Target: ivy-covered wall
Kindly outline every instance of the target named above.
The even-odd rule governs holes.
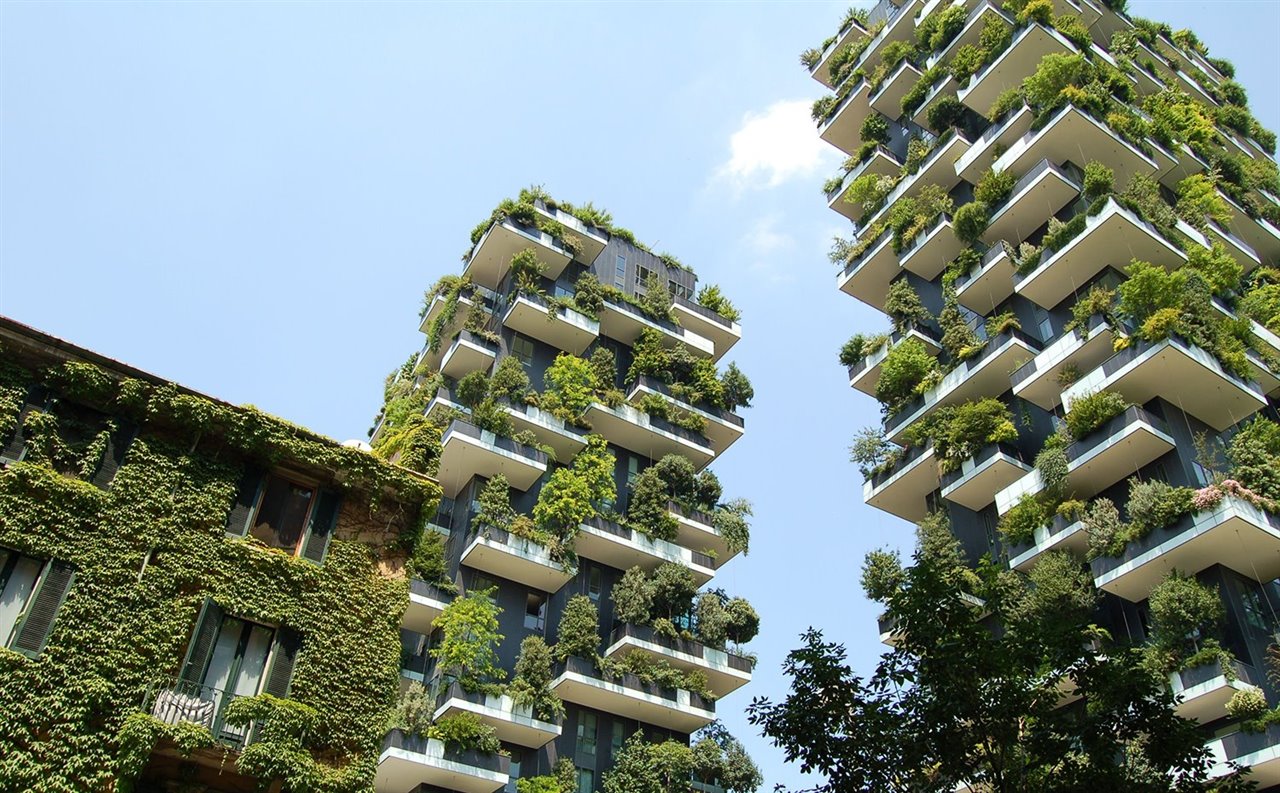
[[[177,751],[220,759],[224,780],[243,773],[265,786],[278,780],[284,790],[371,790],[398,678],[400,621],[408,599],[403,565],[440,497],[434,482],[256,411],[220,403],[124,368],[108,371],[102,359],[5,320],[0,325],[0,425],[7,451],[23,446],[22,458],[0,470],[0,548],[71,564],[76,573],[41,651],[33,656],[0,649],[0,789],[42,791],[128,789],[140,778],[142,790],[157,783],[147,766],[153,749],[176,739]],[[244,754],[225,757],[206,730],[171,727],[141,713],[148,685],[173,679],[180,669],[199,611],[207,597],[229,614],[301,635],[286,702],[259,695],[244,708],[260,729]],[[227,519],[245,465],[297,470],[342,494],[342,507],[322,564],[227,533]],[[60,434],[54,405],[85,407],[133,436],[113,477],[99,476],[104,445],[97,434],[87,444]]]

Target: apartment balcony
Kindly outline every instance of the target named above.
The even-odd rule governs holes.
[[[511,418],[517,431],[531,431],[537,436],[539,443],[545,444],[554,450],[556,460],[564,465],[570,462],[586,445],[586,431],[571,425],[559,418],[533,405],[525,404],[514,405],[506,404],[503,409]]]
[[[546,546],[524,537],[519,537],[504,529],[480,524],[474,527],[475,531],[461,557],[461,564],[546,592],[555,592],[572,578],[572,574],[553,558]]]
[[[860,132],[862,123],[873,113],[870,102],[871,87],[867,80],[863,77],[838,103],[833,113],[819,125],[819,135],[821,139],[847,154],[854,154],[861,144]]]
[[[475,283],[490,289],[497,289],[505,276],[513,256],[525,250],[532,250],[542,266],[544,276],[553,280],[559,277],[574,257],[566,248],[549,234],[533,226],[523,226],[510,217],[491,225],[473,249],[467,261],[464,272]]]
[[[689,569],[699,587],[711,580],[715,576],[714,560],[707,554],[689,549],[661,539],[652,539],[635,530],[598,515],[580,525],[575,541],[575,548],[579,555],[621,570],[627,570],[636,565],[649,572],[666,563],[678,564]]]
[[[1220,776],[1233,772],[1234,766],[1250,768],[1249,781],[1255,783],[1261,791],[1280,784],[1280,725],[1271,725],[1261,733],[1250,733],[1241,731],[1228,734],[1208,744],[1210,755],[1215,764],[1210,771],[1210,776]]]
[[[837,285],[840,290],[879,310],[883,310],[890,283],[901,271],[898,256],[892,245],[892,229],[885,229],[861,255],[848,262],[837,277]]]
[[[625,403],[615,408],[595,401],[587,410],[585,417],[594,430],[612,443],[656,460],[668,454],[680,454],[690,459],[699,470],[714,460],[716,453],[711,442],[706,436],[686,430],[658,417],[652,416]]]
[[[1169,674],[1171,690],[1179,699],[1175,711],[1180,717],[1208,723],[1227,716],[1225,705],[1237,691],[1257,686],[1257,675],[1250,667],[1238,661],[1231,662],[1231,680],[1218,660],[1211,663]]]
[[[375,788],[378,793],[409,793],[422,784],[460,793],[495,793],[508,784],[509,758],[498,754],[484,754],[473,750],[465,751],[448,748],[441,741],[408,735],[401,730],[395,729],[388,732],[378,761]]]
[[[409,603],[402,621],[402,627],[423,635],[432,633],[432,623],[453,600],[454,594],[439,587],[416,578],[411,578],[409,582]]]
[[[655,378],[641,375],[627,389],[627,401],[634,401],[648,394],[658,395],[679,410],[699,416],[706,421],[705,434],[715,455],[720,455],[744,434],[744,421],[739,415],[727,410],[707,405],[695,405],[673,395],[670,386]]]
[[[1022,461],[1020,452],[1005,444],[991,444],[963,462],[960,469],[943,475],[941,479],[941,497],[974,511],[980,511],[995,500],[995,494],[1033,471],[1031,466]]]
[[[917,196],[926,186],[935,185],[949,191],[961,181],[954,168],[955,160],[969,150],[971,144],[965,136],[955,131],[947,131],[936,143],[934,147],[921,163],[915,172],[907,175],[887,194],[880,209],[857,225],[862,229],[870,228],[886,215],[890,207],[903,198]]]
[[[457,380],[474,371],[488,372],[496,360],[499,348],[496,344],[469,331],[462,329],[451,342],[441,359],[440,372],[446,376]]]
[[[958,88],[958,81],[948,73],[931,88],[920,105],[911,116],[912,123],[929,130],[935,134],[942,134],[947,130],[933,127],[928,120],[930,110],[943,98],[954,96]]]
[[[895,6],[895,0],[888,3],[875,5],[872,10],[873,18],[882,7],[887,13],[884,26],[862,53],[855,67],[869,73],[881,63],[884,48],[893,41],[909,41],[913,39],[917,23],[927,11],[928,4],[922,0],[907,0]]]
[[[534,200],[535,209],[544,216],[559,223],[578,240],[579,251],[575,258],[586,264],[591,264],[603,251],[610,239],[607,232],[597,227],[588,225],[575,216],[557,207],[551,208],[540,200]]]
[[[955,282],[958,302],[968,308],[983,316],[989,314],[1001,303],[1013,294],[1013,276],[1015,272],[1014,260],[1009,247],[1002,243],[989,246],[977,270],[961,275]]]
[[[547,470],[547,457],[543,452],[479,428],[461,419],[454,419],[443,433],[438,479],[448,497],[455,498],[464,485],[477,475],[489,478],[502,473],[517,490],[528,490]]]
[[[1078,498],[1087,499],[1105,490],[1144,466],[1158,459],[1176,447],[1166,422],[1137,406],[1132,406],[1083,438],[1069,445],[1065,452],[1068,462],[1065,491]],[[1039,470],[1030,470],[1027,474],[1000,491],[995,497],[998,512],[1004,514],[1024,496],[1037,494],[1044,489]]]
[[[1084,230],[1055,250],[1043,250],[1038,266],[1026,274],[1014,276],[1014,290],[1046,309],[1054,308],[1109,265],[1125,271],[1133,258],[1174,269],[1187,261],[1184,254],[1154,228],[1128,209],[1110,199],[1098,214],[1086,218]]]
[[[976,357],[962,363],[944,377],[940,383],[885,420],[884,428],[892,442],[903,443],[907,428],[940,407],[988,396],[998,396],[1009,389],[1009,373],[1039,353],[1039,344],[1020,331],[1010,330],[988,340],[981,353]]]
[[[571,657],[555,667],[551,688],[563,701],[681,733],[691,733],[715,720],[715,705],[696,693],[681,689],[667,689],[643,683],[636,675],[625,674],[615,679],[605,679],[592,662],[576,657]]]
[[[863,483],[863,497],[865,503],[911,523],[917,523],[927,515],[926,497],[939,488],[940,482],[938,468],[932,447],[925,448],[917,446],[906,449],[898,462],[884,471],[874,474]]]
[[[561,725],[537,719],[533,716],[531,707],[518,705],[507,695],[488,695],[481,692],[466,692],[456,680],[442,689],[436,698],[435,720],[462,713],[470,713],[495,729],[500,741],[536,749],[559,737],[562,733]]]
[[[1029,133],[1035,114],[1029,107],[1024,104],[994,119],[982,135],[954,164],[955,172],[971,184],[976,184],[999,153],[1004,152]]]
[[[871,109],[892,119],[901,116],[901,100],[922,76],[920,70],[908,60],[904,60],[894,70],[877,88],[870,97]]]
[[[860,362],[848,367],[850,386],[874,398],[882,366],[891,349],[906,338],[912,338],[922,343],[928,353],[936,357],[941,351],[940,341],[936,339],[933,331],[923,328],[913,328],[904,335],[896,331],[878,349],[867,355]]]
[[[1223,246],[1226,250],[1241,266],[1246,275],[1262,263],[1258,253],[1248,244],[1225,228],[1210,220],[1208,226],[1207,238],[1211,243],[1215,242]]]
[[[1062,401],[1069,410],[1075,399],[1100,390],[1116,391],[1132,403],[1140,405],[1160,396],[1220,431],[1254,414],[1266,405],[1266,399],[1255,384],[1246,382],[1226,372],[1210,354],[1179,339],[1171,338],[1156,342],[1135,344],[1115,354],[1063,392]]]
[[[1261,217],[1253,218],[1238,204],[1219,191],[1220,195],[1227,200],[1232,210],[1232,218],[1226,225],[1227,229],[1237,238],[1250,247],[1258,257],[1265,261],[1275,261],[1280,259],[1280,229]]]
[[[997,170],[1012,170],[1016,173],[1026,172],[1036,163],[1045,159],[1058,163],[1070,161],[1078,163],[1096,160],[1106,163],[1114,172],[1115,184],[1125,186],[1136,173],[1151,174],[1160,170],[1157,163],[1102,123],[1072,105],[1066,105],[1040,129],[1030,129],[995,160],[993,167]]]
[[[1070,372],[1087,372],[1098,366],[1114,353],[1115,332],[1103,315],[1093,315],[1088,321],[1085,329],[1077,328],[1062,335],[1033,359],[1015,371],[1012,376],[1013,394],[1047,411],[1054,411],[1061,403],[1064,375]]]
[[[926,70],[940,63],[951,61],[959,50],[967,45],[979,46],[982,31],[988,22],[1001,22],[1008,28],[1015,27],[1015,20],[1001,10],[996,3],[986,0],[982,0],[972,8],[961,30],[952,41],[940,51],[930,55],[925,62]],[[973,5],[972,0],[968,0],[968,4]]]
[[[1051,522],[1035,530],[1033,540],[1029,543],[1013,545],[1008,548],[1010,568],[1027,573],[1048,551],[1055,550],[1070,552],[1080,557],[1084,556],[1088,547],[1088,534],[1081,520],[1055,515]]]
[[[1020,85],[1024,79],[1034,73],[1043,58],[1052,54],[1067,54],[1075,52],[1076,48],[1058,32],[1033,22],[1015,34],[1009,47],[970,79],[967,86],[957,93],[958,100],[976,112],[985,115],[1000,94],[1008,88]]]
[[[902,267],[930,281],[936,279],[951,261],[955,259],[965,247],[956,236],[950,216],[943,214],[925,231],[904,245],[899,254],[899,261]]]
[[[161,678],[145,684],[141,704],[143,712],[166,725],[175,726],[183,724],[199,725],[210,732],[217,743],[227,750],[238,752],[257,738],[250,725],[233,725],[226,722],[227,707],[240,696],[235,692],[176,678]]]
[[[678,527],[677,531],[676,544],[685,548],[700,550],[711,559],[716,570],[737,554],[738,550],[730,547],[728,542],[716,527],[714,515],[701,511],[688,508],[674,502],[668,502],[668,511],[677,522]]]
[[[448,338],[461,329],[470,310],[477,305],[491,307],[496,296],[492,291],[476,285],[462,290],[458,297],[453,318],[442,330],[441,337]],[[423,334],[427,333],[431,325],[444,310],[448,302],[443,295],[434,295],[422,318],[419,329]]]
[[[470,409],[458,402],[451,389],[446,386],[442,385],[436,391],[429,401],[424,411],[425,416],[441,423],[452,420],[448,417],[455,414],[470,415]]]
[[[631,346],[645,329],[658,331],[665,347],[672,348],[682,346],[689,352],[701,357],[713,357],[717,348],[713,341],[689,329],[665,320],[655,320],[645,315],[639,308],[624,301],[616,301],[606,298],[600,313],[599,332],[609,337]]]
[[[901,639],[902,634],[898,627],[896,620],[885,613],[878,617],[877,624],[880,643],[886,646],[895,647]]]
[[[714,349],[712,357],[715,362],[721,359],[741,338],[741,329],[739,323],[724,317],[712,310],[680,296],[674,296],[673,311],[681,327],[712,342]]]
[[[1190,176],[1202,173],[1208,170],[1208,165],[1189,147],[1179,142],[1171,149],[1166,149],[1160,144],[1149,138],[1147,142],[1151,149],[1151,157],[1157,164],[1157,181],[1164,186],[1176,192],[1179,183]],[[1136,111],[1143,117],[1149,120],[1146,114]]]
[[[835,85],[830,70],[831,59],[838,52],[844,49],[846,45],[854,44],[861,40],[870,36],[869,31],[856,20],[849,20],[849,27],[837,35],[836,39],[823,50],[820,58],[810,70],[811,76],[816,80],[828,88],[834,89]]]
[[[502,321],[504,326],[545,343],[555,348],[579,355],[600,335],[600,323],[575,310],[560,306],[552,308],[544,298],[535,295],[517,294],[507,309]]]
[[[1041,161],[1015,183],[1007,200],[1002,204],[992,209],[988,226],[982,238],[989,246],[1004,241],[1017,245],[1059,212],[1081,193],[1081,176],[1076,169],[1058,165],[1047,159]]]
[[[1155,63],[1156,68],[1166,85],[1178,88],[1210,108],[1215,108],[1219,104],[1196,80],[1182,70],[1189,62],[1177,47],[1170,45],[1164,49],[1172,54],[1175,59],[1181,59],[1185,64],[1175,68],[1168,62],[1168,58],[1150,48],[1145,42],[1137,41],[1136,60],[1144,60],[1148,58]]]
[[[1094,559],[1091,564],[1096,586],[1133,602],[1144,600],[1171,569],[1193,574],[1213,564],[1221,564],[1264,581],[1280,576],[1280,519],[1240,498],[1228,495],[1213,509],[1188,515],[1166,527],[1154,529],[1147,536],[1129,543],[1122,556]]]
[[[614,628],[603,655],[611,659],[634,652],[642,652],[668,663],[673,667],[687,671],[701,671],[707,676],[709,690],[718,699],[751,682],[753,665],[749,659],[729,652],[708,647],[696,641],[659,635],[651,627],[627,623]]]
[[[864,212],[862,202],[850,201],[850,193],[853,183],[859,178],[865,175],[894,176],[901,172],[902,164],[894,153],[884,146],[879,144],[874,150],[870,157],[845,174],[839,186],[827,194],[829,208],[839,213],[851,221],[857,222]]]

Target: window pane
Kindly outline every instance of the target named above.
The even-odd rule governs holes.
[[[242,620],[232,617],[225,617],[222,622],[209,665],[203,678],[203,685],[207,688],[225,691],[234,671],[237,651],[245,624]],[[205,690],[204,695],[208,697],[213,693]]]
[[[578,768],[578,793],[593,793],[594,789],[594,775],[591,769]]]
[[[11,569],[6,581],[3,581],[3,589],[0,593],[0,638],[6,648],[12,640],[14,629],[18,620],[28,603],[43,565],[42,561],[6,552],[7,564],[0,566],[0,570]]]
[[[533,360],[533,344],[529,339],[519,336],[514,336],[512,343],[512,353],[520,360],[521,364],[527,367],[531,365]]]
[[[527,597],[526,610],[524,621],[524,628],[540,632],[544,631],[547,601],[545,596],[539,593],[530,592]]]
[[[311,489],[299,486],[279,477],[270,476],[251,530],[252,536],[273,547],[292,549],[296,548],[301,537],[314,495]]]
[[[622,722],[615,718],[611,726],[611,752],[615,754],[620,750],[624,742],[624,732]]]
[[[578,724],[577,749],[580,754],[595,756],[596,750],[597,716],[593,713],[582,713]]]
[[[600,568],[593,566],[588,570],[588,595],[591,600],[598,601],[601,593],[602,588],[601,573]]]
[[[621,288],[625,286],[626,260],[623,255],[617,255],[615,262],[615,286]]]
[[[233,690],[237,696],[252,696],[258,693],[263,677],[271,647],[273,631],[263,626],[254,625],[252,629],[242,658],[241,667]]]

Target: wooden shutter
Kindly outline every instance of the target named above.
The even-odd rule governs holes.
[[[321,564],[324,560],[329,542],[336,522],[342,497],[338,493],[329,490],[320,490],[316,506],[312,511],[310,520],[303,543],[301,556],[317,564]]]
[[[0,445],[0,461],[14,461],[22,459],[25,445],[24,423],[27,416],[33,411],[40,411],[48,408],[48,400],[42,387],[37,386],[28,394],[19,413],[13,434]]]
[[[12,648],[31,657],[38,656],[43,650],[51,632],[56,614],[63,602],[74,578],[74,568],[68,563],[52,559],[45,567],[39,583],[21,619]]]
[[[248,529],[264,478],[264,471],[251,465],[246,465],[238,487],[236,499],[229,512],[226,533],[236,536],[244,536]]]
[[[116,430],[110,433],[107,446],[95,472],[90,478],[91,483],[100,488],[105,489],[109,486],[121,465],[130,445],[137,434],[137,428],[129,423],[121,423]]]
[[[263,692],[284,699],[288,694],[297,653],[301,644],[301,635],[292,629],[281,627],[277,631],[269,670],[263,686]]]
[[[191,689],[183,691],[189,694],[197,694],[196,688],[202,684],[204,674],[214,647],[224,616],[223,610],[211,599],[206,598],[201,607],[179,675],[180,681],[191,684]]]

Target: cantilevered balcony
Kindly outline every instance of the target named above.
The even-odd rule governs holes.
[[[452,319],[441,330],[441,338],[448,338],[461,329],[473,306],[480,305],[487,308],[492,306],[496,296],[491,290],[473,284],[473,285],[460,291]],[[425,334],[437,317],[444,312],[449,302],[445,296],[437,294],[432,299],[422,317],[419,330]]]
[[[443,611],[454,598],[454,594],[435,585],[416,578],[410,579],[409,603],[402,621],[403,627],[420,634],[430,634],[432,630],[432,623]]]
[[[536,295],[517,294],[507,309],[502,321],[505,326],[520,333],[543,342],[557,349],[579,355],[599,336],[600,323],[575,310],[561,306],[551,307],[544,298]]]
[[[525,404],[513,405],[505,404],[502,409],[511,417],[517,432],[528,431],[535,434],[540,444],[545,444],[554,450],[556,462],[567,465],[586,444],[586,431],[567,423],[561,419],[533,405]]]
[[[650,394],[659,396],[677,410],[702,417],[707,425],[703,433],[709,441],[713,452],[717,455],[722,453],[744,434],[744,421],[740,416],[728,410],[708,405],[694,405],[674,395],[670,386],[655,378],[641,375],[631,384],[627,391],[627,401],[634,401]]]
[[[1231,661],[1229,669],[1224,669],[1222,663],[1216,659],[1210,663],[1169,674],[1170,687],[1179,700],[1175,711],[1179,717],[1195,720],[1205,724],[1227,716],[1226,704],[1237,691],[1258,686],[1258,675],[1251,667],[1238,661]]]
[[[865,503],[909,522],[917,523],[927,515],[926,496],[939,488],[939,471],[932,447],[925,448],[917,446],[906,449],[897,462],[884,471],[876,473],[864,482],[863,493]]]
[[[1251,217],[1241,206],[1219,191],[1219,195],[1226,199],[1232,210],[1232,218],[1226,225],[1231,233],[1246,244],[1264,261],[1274,261],[1280,258],[1280,230],[1265,219]]]
[[[944,133],[945,129],[936,128],[929,121],[929,113],[938,102],[945,98],[954,96],[958,87],[958,82],[951,74],[945,74],[943,78],[934,83],[918,107],[911,116],[911,122],[936,134]]]
[[[1086,372],[1092,370],[1113,354],[1115,333],[1103,315],[1092,315],[1084,328],[1076,328],[1060,336],[1033,359],[1015,371],[1011,377],[1014,395],[1030,402],[1047,411],[1053,411],[1060,403],[1065,378],[1072,372]]]
[[[1261,259],[1255,250],[1247,243],[1238,237],[1229,230],[1213,221],[1208,221],[1207,236],[1210,242],[1217,243],[1223,246],[1228,253],[1239,263],[1246,274],[1261,265]]]
[[[1207,744],[1214,764],[1210,771],[1211,776],[1216,777],[1232,773],[1238,767],[1246,767],[1250,769],[1247,780],[1257,785],[1261,791],[1280,784],[1280,725],[1272,724],[1262,732],[1254,733],[1241,731],[1228,734]]]
[[[441,741],[408,735],[396,728],[388,733],[378,760],[375,788],[380,793],[410,793],[420,785],[464,793],[494,793],[508,784],[509,758],[498,754],[485,754],[472,750],[464,751],[447,748]]]
[[[925,327],[911,329],[905,335],[896,331],[878,348],[853,365],[848,367],[850,386],[869,396],[875,396],[882,365],[893,347],[907,338],[912,338],[922,343],[928,353],[936,357],[941,351],[940,341],[936,339],[934,332]]]
[[[941,497],[975,511],[980,511],[993,502],[996,493],[1032,471],[1032,467],[1022,461],[1020,452],[1005,444],[991,444],[963,462],[959,469],[943,475],[941,479]]]
[[[665,347],[671,348],[682,346],[688,351],[698,356],[712,357],[716,350],[713,341],[689,329],[665,320],[656,320],[646,315],[637,307],[627,302],[605,298],[600,314],[599,330],[602,334],[629,345],[634,343],[645,329],[658,331]]]
[[[883,81],[870,96],[870,105],[873,110],[893,119],[901,115],[901,100],[922,76],[920,70],[908,60],[903,60]]]
[[[440,372],[446,376],[457,380],[474,371],[488,372],[495,361],[498,353],[498,345],[478,335],[466,330],[461,330],[448,346],[441,359]]]
[[[995,160],[993,168],[997,170],[1011,169],[1016,173],[1024,173],[1040,160],[1047,159],[1056,163],[1100,161],[1106,163],[1114,172],[1115,184],[1125,186],[1136,173],[1149,174],[1160,170],[1156,162],[1104,124],[1070,104],[1059,110],[1041,129],[1030,129]]]
[[[1186,257],[1155,228],[1115,201],[1109,199],[1098,214],[1087,217],[1084,230],[1055,250],[1045,249],[1034,269],[1022,275],[1014,275],[1015,291],[1047,309],[1055,307],[1109,265],[1125,272],[1131,260],[1137,259],[1173,269],[1186,262]]]
[[[851,201],[851,189],[855,181],[864,175],[893,176],[901,172],[902,164],[894,153],[883,145],[878,145],[869,157],[844,175],[838,187],[827,193],[829,208],[855,222],[861,218],[864,212],[862,202]]]
[[[991,313],[994,308],[1013,294],[1013,277],[1015,270],[1011,249],[1003,243],[998,243],[989,247],[977,269],[961,275],[955,282],[958,301],[966,307],[983,316]]]
[[[926,230],[905,244],[899,254],[899,261],[902,267],[930,281],[938,277],[946,267],[964,248],[954,231],[951,217],[943,213]]]
[[[1076,51],[1075,47],[1058,32],[1037,23],[1032,23],[1015,34],[1009,47],[994,60],[970,78],[968,84],[958,92],[957,97],[961,102],[979,114],[986,114],[999,95],[1008,88],[1020,85],[1024,79],[1034,73],[1043,58],[1052,54],[1068,54]]]
[[[922,0],[905,0],[900,5],[894,1],[878,4],[872,8],[871,15],[873,19],[877,17],[884,11],[884,25],[861,54],[855,67],[870,73],[881,63],[884,50],[893,41],[911,41],[914,37],[916,26],[929,3]]]
[[[1000,395],[1009,389],[1009,373],[1039,353],[1039,344],[1020,331],[1010,330],[988,340],[980,355],[962,363],[944,377],[940,383],[921,396],[915,399],[885,420],[884,427],[891,441],[902,444],[907,428],[940,407],[983,397]]]
[[[652,627],[625,623],[614,629],[608,640],[604,656],[610,658],[618,657],[634,652],[643,652],[684,671],[701,671],[706,675],[710,692],[718,699],[751,682],[752,664],[749,659],[729,652],[708,647],[696,641],[659,635]]]
[[[1031,108],[1023,104],[992,120],[990,125],[981,136],[954,164],[955,171],[967,181],[976,184],[999,153],[1007,150],[1025,136],[1031,128],[1035,115]]]
[[[497,527],[478,525],[476,533],[471,537],[461,556],[461,564],[546,592],[555,592],[572,578],[572,574],[553,558],[546,546]]]
[[[847,46],[855,44],[859,41],[870,36],[869,32],[861,23],[854,19],[849,19],[847,27],[836,36],[835,40],[824,48],[819,59],[810,69],[811,76],[816,80],[828,88],[835,89],[835,84],[830,69],[831,62],[834,55],[842,50]]]
[[[714,560],[707,554],[689,549],[665,540],[649,538],[635,530],[597,515],[580,525],[575,541],[575,549],[579,555],[622,570],[637,566],[649,572],[664,563],[674,563],[689,568],[697,585],[701,586],[715,576]]]
[[[904,176],[886,196],[880,209],[858,224],[860,229],[869,229],[885,216],[893,205],[904,198],[917,196],[926,186],[933,185],[948,191],[961,181],[954,168],[955,160],[970,149],[971,144],[965,136],[954,130],[948,130],[935,144],[933,148],[913,173]]]
[[[625,403],[614,408],[599,402],[595,402],[587,409],[586,418],[595,432],[603,436],[612,443],[656,460],[668,454],[680,454],[689,458],[699,470],[715,458],[715,451],[710,440],[706,436],[684,429],[658,417],[652,416]]]
[[[837,277],[837,285],[840,290],[875,308],[882,310],[887,296],[890,283],[901,271],[898,257],[892,246],[892,229],[885,229],[861,254],[848,262]]]
[[[509,217],[491,225],[473,249],[467,261],[464,272],[475,283],[490,289],[497,289],[506,274],[513,256],[525,250],[532,250],[542,266],[542,275],[553,280],[559,277],[573,258],[573,254],[549,234],[533,226],[525,226]]]
[[[438,479],[448,497],[452,498],[476,475],[490,478],[502,473],[517,490],[528,490],[547,470],[547,458],[545,453],[479,428],[461,419],[454,419],[443,433]]]
[[[957,52],[967,45],[980,46],[982,32],[988,23],[999,23],[1010,29],[1015,26],[1015,20],[999,8],[997,3],[986,0],[974,4],[971,0],[966,3],[972,7],[961,30],[943,49],[928,56],[925,65],[926,69],[931,68],[940,63],[951,61]],[[938,9],[933,13],[942,13],[949,4],[940,2]]]
[[[880,643],[886,646],[895,647],[902,637],[902,634],[898,627],[897,620],[886,614],[883,614],[878,617],[877,625]]]
[[[574,258],[586,264],[593,263],[609,242],[609,234],[602,229],[585,223],[575,216],[557,207],[551,208],[539,199],[534,201],[535,210],[548,219],[560,223],[568,233],[576,238],[579,250]]]
[[[838,102],[833,113],[819,125],[819,135],[821,139],[847,154],[854,154],[861,144],[860,132],[862,123],[873,113],[870,103],[871,88],[866,78],[861,78]]]
[[[456,681],[442,688],[436,698],[435,720],[463,713],[473,714],[483,722],[493,727],[501,741],[536,749],[559,737],[563,731],[560,725],[535,718],[531,706],[516,704],[510,696],[468,692]]]
[[[1158,395],[1220,431],[1250,416],[1265,407],[1266,400],[1256,385],[1245,381],[1225,371],[1217,360],[1207,352],[1175,337],[1156,342],[1137,343],[1113,355],[1062,393],[1063,404],[1068,410],[1076,399],[1100,390],[1116,391],[1134,404],[1144,404]]]
[[[1096,429],[1084,438],[1069,445],[1065,451],[1068,463],[1065,491],[1077,498],[1087,499],[1112,486],[1142,467],[1158,459],[1176,447],[1166,422],[1137,406],[1131,406]],[[1039,470],[1030,470],[1027,474],[998,492],[995,497],[998,512],[1005,513],[1024,496],[1037,494],[1044,489]]]
[[[593,662],[577,657],[571,657],[555,667],[551,688],[563,701],[681,733],[691,733],[716,719],[714,703],[706,700],[696,693],[683,689],[671,689],[643,683],[637,676],[628,673],[616,678],[605,678],[595,667]]]
[[[1177,569],[1190,575],[1215,564],[1220,564],[1264,581],[1280,576],[1280,517],[1274,516],[1238,497],[1227,495],[1215,508],[1185,516],[1169,526],[1152,530],[1147,536],[1129,543],[1121,556],[1095,559],[1091,563],[1096,587],[1134,602],[1144,600],[1170,570]]]
[[[740,552],[732,547],[716,526],[714,516],[710,513],[688,508],[675,502],[668,502],[668,511],[677,521],[678,528],[675,543],[684,548],[701,551],[712,560],[713,566],[717,569]]]
[[[1028,572],[1048,551],[1054,550],[1067,551],[1083,558],[1088,548],[1088,536],[1082,520],[1060,515],[1055,515],[1049,524],[1035,529],[1032,542],[1012,545],[1008,549],[1010,568]]]
[[[1047,159],[1041,161],[1015,182],[1009,196],[1001,205],[991,208],[990,221],[982,238],[989,246],[1003,240],[1016,246],[1077,197],[1081,191],[1080,176],[1077,169],[1064,165],[1057,165]]]
[[[718,362],[741,338],[741,329],[738,322],[726,318],[712,310],[680,296],[675,296],[673,300],[673,311],[681,327],[711,341],[714,346],[713,360]]]

